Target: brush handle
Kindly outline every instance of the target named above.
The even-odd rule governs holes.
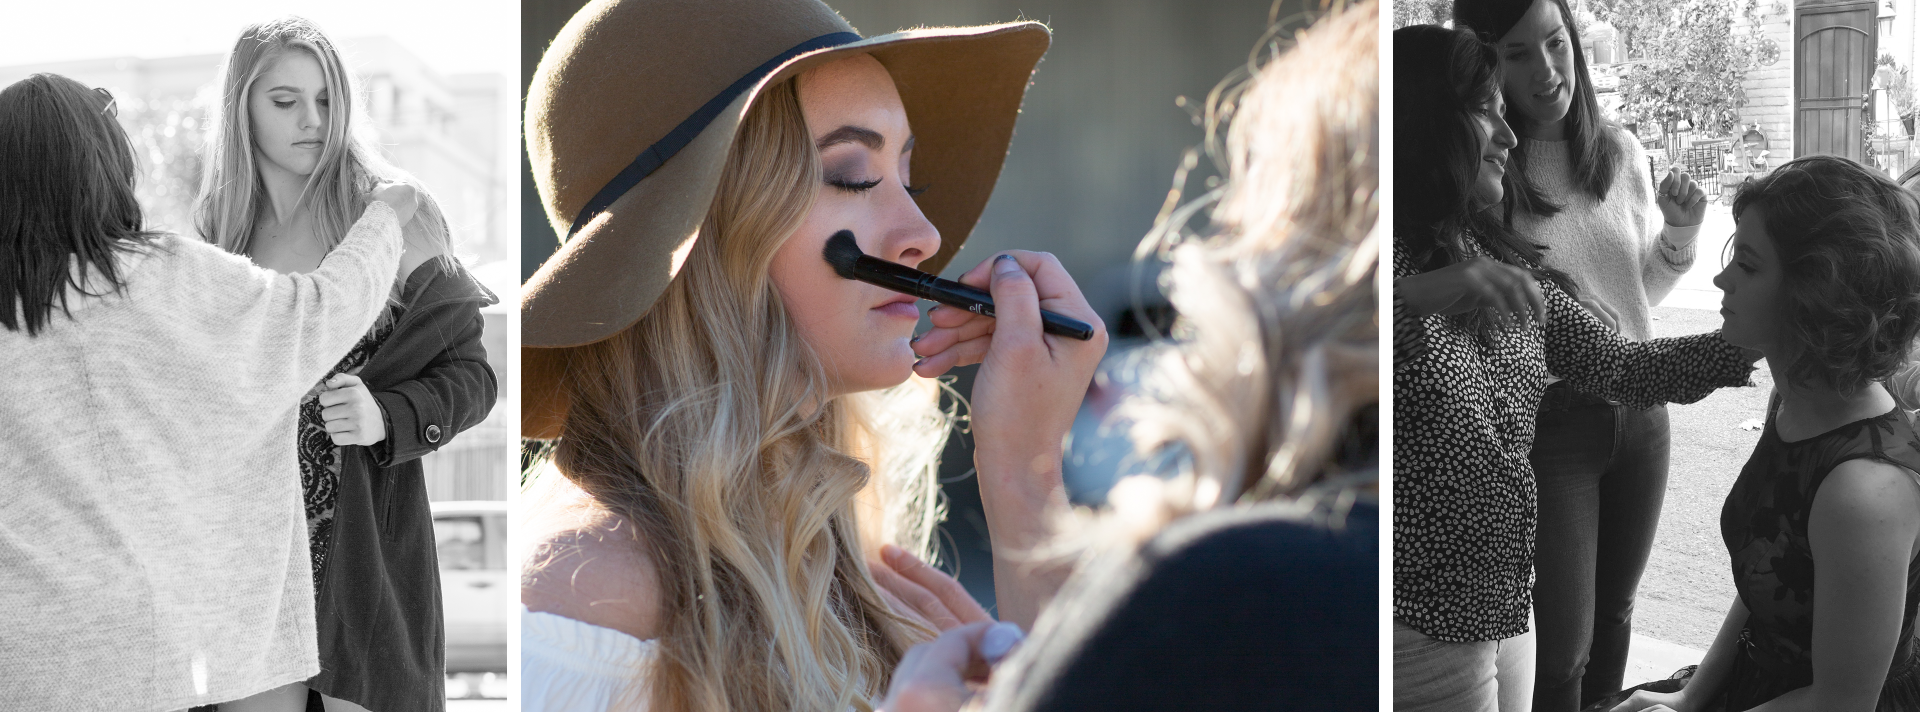
[[[925,297],[931,300],[991,317],[996,317],[993,299],[989,292],[961,283],[943,279],[935,279]],[[1043,332],[1084,341],[1092,339],[1093,331],[1091,325],[1081,321],[1042,309]]]

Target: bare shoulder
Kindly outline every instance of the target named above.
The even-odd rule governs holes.
[[[398,278],[403,284],[419,266],[445,253],[445,242],[442,236],[434,236],[426,226],[422,215],[423,211],[418,211],[412,220],[402,227],[403,247]]]
[[[634,524],[606,510],[556,472],[548,470],[529,489],[521,525],[526,548],[523,559],[521,599],[530,611],[548,613],[623,632],[644,640],[656,637],[660,603],[657,573]]]
[[[1910,552],[1920,547],[1920,477],[1903,467],[1875,460],[1855,459],[1836,466],[1819,487],[1811,507],[1809,533],[1819,549],[1823,533],[1837,538],[1827,543],[1832,547],[1856,552],[1864,548],[1897,545],[1899,550]]]

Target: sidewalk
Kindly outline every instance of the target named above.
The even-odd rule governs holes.
[[[1668,678],[1676,671],[1683,667],[1699,663],[1704,655],[1704,651],[1658,640],[1635,633],[1631,640],[1628,659],[1623,680],[1623,688],[1635,686],[1646,682]]]

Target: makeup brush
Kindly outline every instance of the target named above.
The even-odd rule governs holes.
[[[989,292],[896,263],[865,255],[858,245],[852,231],[842,229],[830,237],[823,251],[824,258],[841,277],[861,281],[894,291],[964,309],[990,317],[995,315],[993,300]],[[1087,323],[1042,309],[1043,332],[1085,341],[1091,339],[1094,330]]]

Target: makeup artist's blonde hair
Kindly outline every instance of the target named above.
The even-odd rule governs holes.
[[[1125,368],[1137,369],[1139,387],[1122,401],[1111,422],[1128,423],[1139,462],[1155,462],[1154,455],[1173,454],[1179,471],[1170,478],[1139,474],[1122,480],[1109,493],[1107,511],[1071,513],[1052,542],[1032,554],[1035,565],[1099,566],[1098,561],[1118,562],[1177,519],[1228,505],[1278,501],[1371,497],[1377,482],[1378,317],[1378,2],[1336,8],[1280,52],[1282,25],[1273,25],[1245,69],[1229,77],[1207,100],[1205,153],[1216,161],[1225,179],[1219,187],[1184,205],[1174,195],[1135,257],[1160,255],[1171,263],[1163,281],[1180,318],[1171,337],[1142,350]],[[1071,614],[1077,597],[1101,595],[1075,585],[1099,577],[1082,577],[1069,583],[1036,626],[1039,637]],[[1212,225],[1202,233],[1186,229],[1189,219],[1211,208]],[[1027,663],[1018,656],[1008,670],[1011,689]],[[1175,186],[1197,160],[1191,155]]]
[[[887,542],[928,557],[933,528],[941,516],[934,473],[950,419],[938,409],[938,384],[917,377],[889,390],[831,398],[821,361],[801,338],[768,274],[781,242],[797,228],[813,203],[820,180],[819,159],[802,115],[793,80],[765,90],[744,118],[723,170],[717,196],[681,273],[639,323],[601,342],[568,350],[563,385],[571,409],[551,453],[554,467],[609,511],[633,522],[660,581],[659,653],[644,674],[654,710],[867,710],[876,704],[904,650],[934,632],[893,613],[883,601],[866,566],[867,552]]]
[[[421,202],[409,227],[435,242],[443,253],[450,251],[450,234],[444,215],[432,195],[409,174],[385,161],[361,129],[352,77],[331,40],[314,23],[294,15],[245,27],[222,69],[221,94],[205,152],[206,166],[193,216],[202,238],[236,254],[250,254],[254,228],[269,202],[255,151],[250,99],[255,81],[281,59],[301,52],[318,60],[328,95],[328,130],[318,163],[305,182],[298,204],[311,207],[318,233],[331,251],[365,210],[368,193],[383,182],[409,182],[416,188]]]

